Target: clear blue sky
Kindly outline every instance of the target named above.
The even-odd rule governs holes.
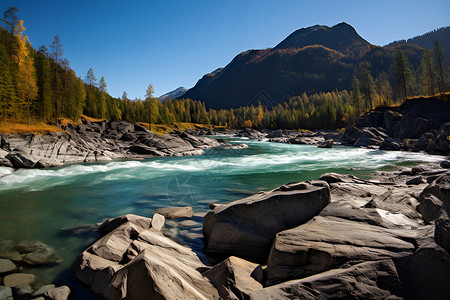
[[[166,1],[70,0],[0,0],[0,10],[2,14],[10,6],[19,7],[19,17],[25,21],[26,33],[35,49],[51,43],[55,35],[59,35],[64,45],[64,57],[70,60],[72,67],[82,79],[92,66],[98,79],[103,75],[108,85],[108,90],[112,96],[120,97],[125,90],[130,98],[143,97],[149,83],[154,84],[156,97],[180,86],[192,87],[203,75],[229,63],[234,56],[245,50],[273,47],[296,29],[318,24],[331,26],[344,21],[353,26],[363,38],[373,44],[384,45],[392,41],[412,37],[437,28],[450,25],[450,0],[406,1],[367,1],[325,0],[319,1],[281,0],[237,1],[233,0],[219,1],[212,0],[206,1]]]

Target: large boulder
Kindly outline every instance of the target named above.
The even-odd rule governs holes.
[[[192,207],[167,207],[163,208],[155,209],[155,213],[156,212],[164,216],[165,218],[170,219],[184,218],[188,218],[192,217],[193,213],[193,211]]]
[[[193,299],[219,299],[218,293],[207,278],[203,277],[198,270],[206,267],[192,250],[182,246],[162,235],[160,231],[151,227],[152,223],[148,223],[149,218],[140,219],[133,215],[129,215],[109,220],[105,227],[108,233],[81,254],[73,266],[76,277],[86,285],[96,294],[106,299],[182,299],[186,298]]]
[[[106,220],[100,225],[98,229],[99,233],[103,236],[125,223],[131,223],[143,228],[146,229],[150,228],[151,226],[152,219],[150,218],[140,216],[132,214],[126,214],[128,215],[124,215]]]
[[[265,261],[269,252],[275,234],[283,230],[297,226],[306,222],[319,213],[330,201],[329,185],[323,181],[307,181],[287,184],[268,192],[262,192],[240,200],[218,207],[211,211],[205,216],[203,229],[206,245],[205,249],[207,253],[222,256],[233,255],[259,262]]]
[[[231,256],[204,273],[203,275],[209,279],[218,291],[221,298],[224,299],[248,299],[251,292],[259,290],[263,288],[262,284],[254,278],[263,273],[261,266],[247,261],[234,256]]]
[[[389,229],[361,222],[330,216],[317,216],[308,223],[298,227],[278,233],[272,247],[267,265],[268,282],[271,284],[308,276],[329,270],[350,262],[371,261],[408,255],[412,253],[415,249],[413,242],[407,240],[415,237],[414,233],[399,230]]]

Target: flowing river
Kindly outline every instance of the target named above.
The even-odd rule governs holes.
[[[59,265],[23,270],[36,274],[39,284],[53,283],[70,285],[74,299],[87,299],[92,297],[75,279],[71,268],[75,257],[99,236],[88,230],[73,230],[78,226],[98,223],[105,219],[129,213],[152,217],[154,209],[169,206],[192,206],[195,212],[199,213],[208,211],[208,202],[227,203],[262,190],[269,190],[285,183],[319,178],[321,174],[328,172],[351,173],[366,179],[375,170],[388,170],[399,165],[409,166],[424,162],[439,162],[443,158],[418,153],[392,152],[335,146],[331,149],[321,149],[314,146],[281,144],[226,137],[231,143],[247,143],[249,148],[234,150],[208,149],[203,156],[156,158],[134,161],[116,161],[104,163],[77,164],[51,169],[14,170],[0,167],[0,241],[11,240],[18,242],[24,240],[42,241],[56,250],[63,260]],[[201,239],[175,238],[200,253],[203,245]],[[194,216],[193,220],[201,223],[201,217]],[[197,232],[201,233],[200,228],[196,228]]]

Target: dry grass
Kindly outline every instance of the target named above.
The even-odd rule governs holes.
[[[17,133],[26,133],[43,134],[47,134],[51,132],[55,132],[62,131],[60,127],[47,124],[43,122],[34,122],[29,125],[23,123],[10,121],[0,123],[0,134]]]
[[[171,125],[161,124],[151,124],[151,131],[155,133],[160,135],[175,131],[175,130],[179,131],[183,131],[187,129],[211,128],[227,128],[224,126],[209,126],[204,124],[200,124],[183,122],[178,122]],[[138,122],[138,124],[148,129],[149,127],[149,123],[142,122]]]
[[[98,122],[106,120],[104,119],[99,119],[91,117],[85,116],[87,115],[82,115],[81,118],[84,118],[92,122]]]

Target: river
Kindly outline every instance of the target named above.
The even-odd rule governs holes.
[[[77,255],[99,236],[91,232],[75,232],[71,229],[77,226],[97,223],[105,219],[129,213],[152,217],[153,209],[170,206],[192,206],[195,212],[207,212],[209,202],[225,203],[242,198],[258,191],[271,189],[286,183],[311,179],[318,179],[320,175],[327,172],[350,173],[367,179],[372,171],[382,169],[388,170],[399,165],[408,166],[424,162],[439,162],[443,158],[418,153],[394,152],[335,146],[331,149],[321,149],[314,146],[281,144],[226,137],[231,143],[247,143],[249,148],[234,150],[208,149],[203,156],[155,158],[135,161],[116,161],[105,163],[74,164],[52,169],[14,170],[0,167],[0,232],[0,241],[11,240],[18,242],[24,240],[39,240],[54,248],[64,261],[56,266],[27,270],[37,275],[39,285],[54,282],[58,285],[66,284],[72,288],[74,299],[88,299],[90,294],[76,282],[71,270],[72,263]],[[191,240],[180,237],[179,241],[201,252],[202,244],[200,239]],[[201,224],[201,217],[192,218]]]

